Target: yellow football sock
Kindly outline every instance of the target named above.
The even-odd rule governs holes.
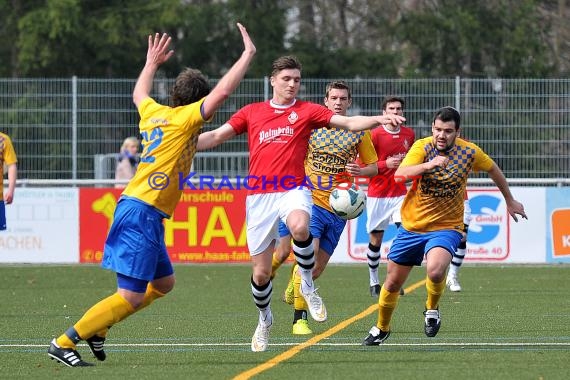
[[[301,288],[301,277],[298,271],[298,265],[294,265],[294,272],[292,273],[294,281],[294,310],[308,310],[308,306],[304,298],[301,293],[300,286]]]
[[[392,315],[397,305],[400,295],[399,290],[395,292],[391,292],[387,291],[385,287],[382,286],[379,298],[378,305],[379,310],[377,322],[377,327],[381,330],[386,332],[390,330],[390,324]]]
[[[275,276],[277,271],[282,264],[282,263],[278,258],[276,252],[274,252],[272,258],[272,270],[270,278],[273,279]]]
[[[76,349],[76,344],[64,333],[56,339],[56,342],[59,347],[66,348]]]
[[[90,308],[74,326],[76,332],[83,339],[89,338],[95,334],[102,331],[126,318],[136,311],[129,302],[122,297],[119,293],[114,293],[114,294],[102,300]]]
[[[445,279],[439,283],[435,283],[430,279],[426,275],[426,281],[427,299],[425,305],[427,310],[432,310],[438,308],[439,301],[445,289]]]
[[[157,299],[163,297],[165,294],[155,289],[149,281],[142,303],[135,311],[139,311],[149,305]],[[102,330],[97,332],[96,335],[102,337],[106,337],[109,329],[109,327]]]

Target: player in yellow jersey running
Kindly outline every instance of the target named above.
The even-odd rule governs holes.
[[[196,69],[185,69],[178,75],[172,91],[172,107],[158,104],[150,97],[154,76],[159,66],[170,59],[174,52],[168,49],[172,38],[165,34],[149,35],[146,62],[133,91],[133,100],[140,114],[140,131],[144,147],[136,173],[122,194],[115,211],[114,220],[105,243],[102,267],[116,272],[118,288],[117,292],[93,305],[79,321],[51,343],[47,353],[51,358],[71,367],[93,365],[82,360],[75,346],[81,340],[86,340],[92,353],[98,360],[103,361],[107,357],[102,347],[109,328],[163,296],[173,289],[175,281],[173,269],[165,246],[163,220],[170,217],[179,201],[183,188],[178,183],[179,174],[189,172],[196,149],[196,145],[203,123],[211,120],[215,112],[238,86],[255,54],[256,49],[245,28],[238,23],[245,48],[241,56],[211,91],[206,78]]]
[[[426,281],[427,299],[425,303],[424,322],[424,332],[429,337],[434,337],[438,333],[441,323],[439,302],[446,285],[446,274],[454,253],[463,238],[464,220],[464,198],[468,175],[472,171],[486,171],[502,193],[506,203],[507,210],[514,220],[518,221],[517,215],[527,218],[522,204],[514,199],[510,191],[506,178],[495,162],[475,144],[458,138],[460,123],[460,113],[452,107],[443,107],[436,112],[432,124],[432,136],[418,140],[414,143],[395,173],[395,178],[409,178],[415,180],[404,200],[401,210],[402,224],[388,254],[387,275],[380,292],[377,323],[372,327],[362,344],[369,346],[379,345],[389,337],[391,317],[398,303],[400,289],[414,266],[420,266],[425,256],[426,260]]]
[[[345,131],[338,128],[320,128],[312,132],[305,162],[305,170],[314,188],[312,192],[313,202],[310,229],[316,254],[315,266],[313,270],[313,279],[318,278],[323,272],[338,243],[347,222],[332,212],[329,203],[330,192],[341,183],[352,181],[354,177],[371,177],[377,174],[377,156],[368,131],[358,132]],[[307,314],[308,305],[300,293],[301,278],[295,266],[285,296],[285,301],[294,306],[294,313],[292,333],[296,335],[312,334],[308,325]],[[343,81],[333,81],[327,85],[324,101],[325,105],[336,114],[345,116],[352,102],[350,87]],[[281,222],[279,226],[280,241],[274,256],[272,270],[274,274],[280,264],[285,261],[291,248],[291,235],[285,224]],[[362,169],[355,161],[358,155],[364,165]]]

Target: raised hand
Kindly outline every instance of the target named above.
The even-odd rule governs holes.
[[[256,48],[251,39],[246,29],[242,24],[238,23],[237,22],[237,27],[238,27],[242,36],[243,41],[244,45],[244,52],[246,52],[250,54],[255,54],[256,52]]]
[[[168,60],[174,54],[174,50],[168,50],[172,39],[168,34],[164,33],[161,36],[159,33],[155,33],[155,35],[148,35],[147,65],[159,66]]]

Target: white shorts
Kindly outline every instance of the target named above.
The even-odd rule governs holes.
[[[247,244],[251,256],[259,254],[263,252],[273,243],[279,240],[278,224],[280,220],[286,223],[287,217],[292,210],[302,210],[311,215],[312,205],[313,205],[311,191],[306,188],[296,188],[285,192],[268,193],[248,195],[246,199]]]
[[[465,225],[469,225],[471,221],[472,218],[471,211],[469,203],[469,200],[465,200],[464,203],[464,223]]]
[[[390,221],[397,223],[401,222],[401,217],[400,210],[405,196],[400,196],[398,197],[392,197],[380,198],[368,197],[366,206],[367,218],[367,226],[366,224],[367,233],[370,233],[375,230],[382,231],[388,227]]]

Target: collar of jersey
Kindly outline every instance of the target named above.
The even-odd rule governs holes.
[[[288,104],[284,105],[281,105],[274,103],[272,99],[270,100],[270,104],[273,108],[284,109],[288,108],[292,106],[296,103],[296,98],[294,98],[292,102]]]
[[[382,125],[383,128],[387,133],[392,134],[399,134],[401,130],[401,129],[400,125],[396,131],[393,131],[389,129],[384,125]]]

